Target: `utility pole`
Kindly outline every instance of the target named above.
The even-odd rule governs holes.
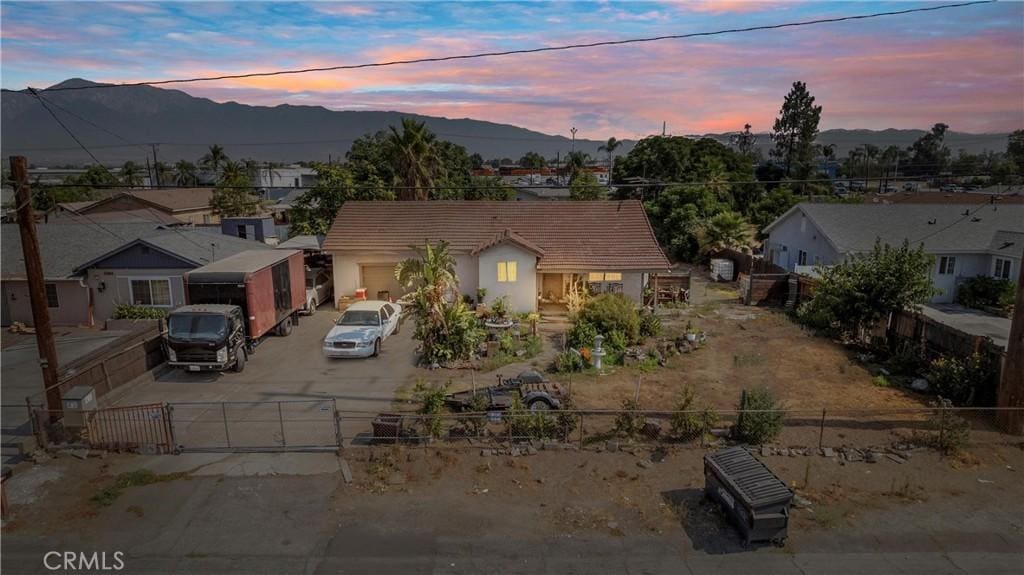
[[[24,156],[10,156],[11,175],[16,187],[15,197],[26,276],[28,281],[33,320],[42,373],[47,407],[51,419],[61,415],[62,405],[57,376],[58,362],[56,347],[50,323],[42,263],[39,251],[38,239],[31,199],[32,194],[28,184],[27,161]]]
[[[573,153],[575,150],[575,136],[577,132],[577,127],[573,126],[570,131],[572,135],[572,140],[571,149]]]
[[[155,142],[150,144],[152,150],[153,162],[153,175],[151,181],[151,188],[156,188],[161,186],[160,176],[159,169],[159,163],[157,157],[157,148],[158,146]]]
[[[1006,355],[1003,363],[1001,381],[998,388],[997,407],[1024,409],[1024,257],[1022,257],[1018,276],[1015,307],[1008,342]],[[1004,432],[1017,435],[1024,435],[1024,411],[997,411],[997,422]]]
[[[666,137],[667,121],[663,121],[663,126],[661,134],[662,137]]]

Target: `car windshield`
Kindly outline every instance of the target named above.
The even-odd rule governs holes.
[[[169,336],[174,339],[185,340],[211,340],[215,341],[223,339],[226,335],[227,329],[227,320],[223,315],[215,314],[172,314],[169,319],[168,326]]]
[[[380,326],[379,315],[378,311],[366,310],[351,310],[346,312],[337,320],[337,325],[342,326]]]

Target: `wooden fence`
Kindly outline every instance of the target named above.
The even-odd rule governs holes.
[[[723,248],[710,254],[710,258],[718,258],[729,259],[733,261],[736,274],[761,274],[786,273],[786,270],[762,258],[730,248]]]
[[[61,366],[58,385],[62,396],[73,387],[80,385],[93,386],[97,399],[117,388],[124,385],[157,366],[164,361],[162,346],[162,326],[160,322],[140,322],[134,330],[83,356]]]

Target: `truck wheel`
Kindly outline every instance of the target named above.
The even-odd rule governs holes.
[[[379,356],[380,351],[381,347],[381,341],[382,340],[378,339],[374,342],[373,352],[372,356],[375,357]]]
[[[312,316],[316,313],[317,309],[317,302],[315,299],[311,300],[310,299],[308,310],[308,315]]]
[[[246,360],[246,353],[241,345],[236,351],[236,361],[233,367],[233,372],[240,373],[244,371]]]
[[[292,330],[292,318],[288,317],[283,321],[279,325],[277,332],[280,337],[286,337],[291,334]]]
[[[544,399],[535,399],[529,403],[528,408],[532,411],[546,411],[552,409],[552,405],[548,401]]]

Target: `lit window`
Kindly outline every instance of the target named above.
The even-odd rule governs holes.
[[[605,274],[605,281],[622,281],[622,274],[619,272],[610,272]]]
[[[588,282],[600,282],[604,281],[608,282],[615,281],[622,281],[622,276],[621,272],[590,272],[588,275]]]
[[[136,305],[155,306],[162,306],[167,307],[171,305],[170,286],[169,280],[165,279],[144,279],[140,280],[131,280],[130,284],[132,303]]]
[[[509,283],[517,281],[517,261],[505,261],[497,263],[497,281],[501,283]]]

